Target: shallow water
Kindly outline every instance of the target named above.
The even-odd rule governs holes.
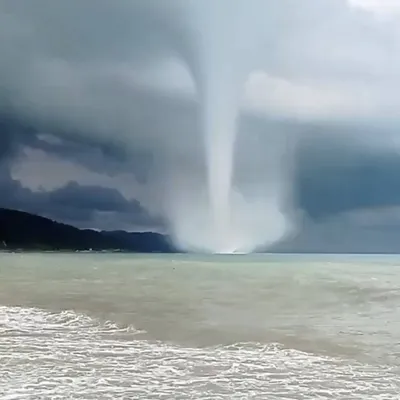
[[[199,257],[184,255],[141,256],[94,254],[0,254],[0,399],[335,399],[400,399],[400,257],[324,256],[274,256],[268,255]]]

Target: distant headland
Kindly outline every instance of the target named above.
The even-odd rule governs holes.
[[[0,251],[23,252],[109,252],[140,253],[179,253],[168,236],[154,232],[100,231],[89,229],[81,229],[43,217],[26,212],[10,209],[0,208]],[[358,236],[359,232],[348,232],[347,236],[341,232],[340,237],[334,237],[335,240],[323,240],[324,246],[321,245],[321,241],[315,241],[316,232],[306,228],[298,236],[287,238],[271,248],[258,251],[271,253],[310,254],[399,254],[397,239],[390,242],[377,241],[364,236]],[[331,236],[336,232],[325,229],[320,236],[327,231]]]
[[[146,232],[104,231],[97,231],[89,229],[80,229],[39,216],[25,212],[15,210],[0,208],[0,250],[5,251],[105,251],[147,253],[171,253],[175,251],[167,236],[158,233]]]

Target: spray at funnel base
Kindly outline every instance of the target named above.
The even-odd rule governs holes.
[[[281,209],[286,193],[286,166],[283,160],[283,141],[274,141],[270,147],[258,152],[257,157],[250,157],[250,164],[261,157],[267,159],[269,163],[263,164],[265,168],[251,168],[244,180],[235,180],[235,163],[234,154],[240,157],[242,148],[236,149],[237,141],[238,89],[237,80],[229,78],[228,73],[218,80],[219,75],[214,74],[202,85],[201,96],[202,137],[204,146],[203,162],[193,161],[196,166],[191,173],[178,167],[171,173],[167,192],[169,200],[167,212],[170,223],[172,236],[177,247],[185,251],[216,254],[238,254],[250,253],[273,244],[287,232],[288,222]],[[247,178],[253,185],[247,186]],[[247,152],[256,150],[248,147]]]

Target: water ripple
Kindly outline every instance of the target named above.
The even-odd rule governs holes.
[[[101,322],[87,316],[68,311],[60,313],[51,313],[40,310],[15,307],[0,307],[0,397],[5,400],[44,399],[208,399],[295,399],[398,400],[400,391],[400,372],[394,367],[362,364],[329,357],[323,357],[285,348],[278,344],[265,345],[248,343],[202,349],[182,347],[165,343],[140,339],[139,332],[133,326],[122,327],[110,322]],[[128,335],[130,340],[121,340],[121,335]]]

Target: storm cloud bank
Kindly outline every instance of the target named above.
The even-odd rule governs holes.
[[[298,209],[309,209],[314,219],[320,216],[315,210],[324,209],[321,199],[334,210],[340,196],[327,196],[340,178],[323,168],[325,181],[319,176],[319,189],[304,178],[314,168],[326,165],[327,160],[310,157],[307,171],[298,172],[297,157],[290,156],[299,146],[304,148],[309,140],[339,137],[342,142],[363,143],[363,151],[382,154],[399,146],[398,94],[400,58],[400,33],[397,10],[383,2],[316,0],[267,2],[254,0],[221,2],[205,1],[100,0],[92,4],[76,0],[62,1],[38,0],[34,2],[5,0],[0,5],[0,104],[2,121],[16,120],[24,124],[23,132],[6,126],[1,129],[0,154],[3,172],[18,155],[18,143],[33,146],[33,138],[49,133],[65,142],[102,149],[109,159],[119,159],[114,163],[107,163],[107,174],[116,174],[119,168],[130,168],[146,195],[138,192],[142,206],[171,223],[170,229],[187,238],[201,231],[198,225],[204,223],[201,208],[210,201],[205,190],[207,180],[212,179],[207,171],[207,161],[219,166],[222,148],[233,147],[232,171],[228,171],[235,189],[231,193],[235,216],[252,216],[236,222],[245,232],[246,222],[258,225],[254,236],[266,243],[286,232],[278,210],[290,217]],[[203,127],[224,115],[217,100],[222,92],[226,97],[230,116],[238,111],[236,140],[210,147],[213,151],[207,157],[204,131],[215,132],[216,126]],[[63,144],[59,152],[90,168],[104,169],[102,164],[80,156],[72,144],[67,151]],[[235,131],[233,116],[222,131]],[[208,119],[204,118],[204,101],[206,97],[209,110],[205,114],[217,113]],[[350,157],[348,169],[359,161]],[[224,62],[227,56],[239,58],[231,62]],[[313,154],[318,154],[322,145],[314,147]],[[298,191],[298,180],[307,191]],[[219,76],[234,84],[227,86]],[[232,74],[231,67],[239,68],[239,72]],[[214,182],[215,190],[223,190]],[[331,162],[340,166],[340,159]],[[58,151],[53,143],[51,152]]]

